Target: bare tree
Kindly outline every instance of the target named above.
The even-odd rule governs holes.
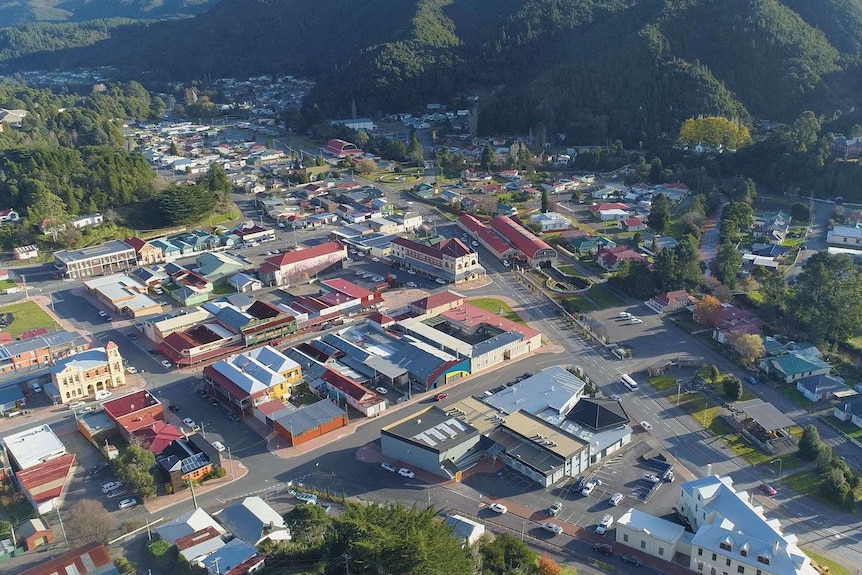
[[[72,505],[68,511],[69,517],[66,521],[66,531],[72,546],[76,547],[92,543],[99,543],[104,544],[108,542],[116,527],[114,519],[98,500],[84,499]]]

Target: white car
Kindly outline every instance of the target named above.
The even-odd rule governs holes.
[[[442,285],[446,285],[447,283],[446,281],[440,278],[438,278],[435,280],[438,284]]]
[[[128,509],[137,506],[137,500],[133,498],[122,499],[118,504],[118,508],[121,510]]]
[[[126,369],[129,374],[135,374],[137,373],[137,369],[133,366],[130,366]]]
[[[221,442],[217,441],[212,441],[212,445],[216,450],[220,452],[225,452],[226,448]]]
[[[103,493],[108,493],[120,489],[123,485],[123,483],[118,481],[110,481],[102,484],[101,488]]]
[[[418,287],[416,283],[412,282],[408,282],[405,284],[407,287],[414,288]]]
[[[391,464],[387,462],[383,462],[382,464],[381,462],[381,468],[391,473],[393,473],[397,472],[397,471],[396,467]]]
[[[81,401],[79,401],[68,404],[68,409],[73,410],[79,409],[85,406],[85,403]]]
[[[581,496],[589,496],[595,489],[599,485],[601,485],[601,480],[596,478],[587,482],[584,486],[581,492]]]
[[[195,421],[190,418],[184,418],[182,421],[183,424],[193,430],[195,430],[199,429],[199,427],[196,423]]]
[[[654,428],[653,427],[649,422],[645,421],[640,421],[640,426],[646,431],[650,431]]]
[[[101,309],[98,313],[99,316],[103,318],[107,317],[107,313],[105,311],[101,311]]]
[[[504,266],[506,267],[510,267],[511,264],[510,264],[508,260],[504,260],[503,263]]]
[[[611,394],[609,398],[615,401],[621,401],[621,397],[617,394]]]
[[[476,241],[472,241],[471,244],[474,247],[478,247],[479,245],[480,244]]]
[[[417,272],[415,270],[411,269],[406,271],[408,272],[407,273],[411,275],[416,275]]]
[[[384,387],[376,387],[375,389],[379,394],[386,395],[388,394],[388,389]]]
[[[546,531],[553,533],[554,535],[558,535],[562,533],[563,529],[561,526],[551,522],[545,522],[541,524],[540,523],[540,527]]]
[[[173,366],[170,361],[166,360],[162,360],[161,363],[166,369],[171,369]]]
[[[361,270],[357,270],[355,273],[356,276],[361,276],[366,272],[364,272]]]
[[[508,510],[506,506],[498,503],[494,503],[490,505],[489,504],[488,509],[501,515],[507,513]]]
[[[618,317],[626,319],[628,319],[632,317],[632,315],[628,312],[623,311],[618,314]]]
[[[642,324],[643,322],[644,321],[636,317],[632,317],[629,321],[630,324]]]
[[[398,470],[398,474],[403,477],[411,479],[415,477],[415,473],[412,471],[406,468],[401,468]]]
[[[612,525],[614,521],[613,515],[609,514],[604,515],[599,524],[594,531],[598,534],[605,534]]]
[[[646,473],[643,475],[643,479],[648,482],[653,483],[660,483],[661,479],[659,477],[654,474],[650,473]]]
[[[298,500],[308,503],[312,502],[316,503],[318,499],[316,495],[311,493],[297,492],[295,496]]]
[[[615,506],[619,505],[622,501],[624,497],[622,493],[617,492],[612,495],[609,501],[610,506]]]
[[[378,257],[374,257],[373,256],[372,261],[377,262],[381,261],[380,260]]]

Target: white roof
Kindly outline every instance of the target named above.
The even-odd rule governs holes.
[[[629,215],[630,211],[619,209],[610,209],[606,210],[599,210],[599,213],[603,215],[617,215],[621,216],[625,215]]]
[[[671,543],[677,540],[686,531],[683,526],[661,518],[655,517],[634,508],[631,508],[623,514],[618,521],[618,525],[625,526],[634,531],[640,531],[656,539]]]
[[[507,413],[512,413],[518,410],[523,410],[536,415],[549,408],[561,414],[567,413],[575,404],[586,386],[585,382],[571,373],[559,366],[553,366],[510,387],[506,388],[483,400],[498,410]]]
[[[66,448],[49,426],[45,424],[28,429],[2,438],[9,454],[21,469],[26,469],[61,456],[67,453]]]
[[[250,395],[265,391],[269,388],[284,382],[285,378],[278,372],[256,359],[245,354],[232,356],[212,364],[212,368]],[[293,363],[289,358],[284,358]]]
[[[212,527],[223,534],[227,531],[219,524],[202,508],[198,508],[187,512],[173,520],[156,528],[157,533],[166,541],[172,545],[181,537],[208,527]]]
[[[299,364],[278,350],[268,345],[247,352],[242,354],[255,360],[259,363],[268,367],[276,372],[281,373],[299,368]]]

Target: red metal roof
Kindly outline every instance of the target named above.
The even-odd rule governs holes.
[[[506,318],[467,303],[460,306],[444,312],[441,315],[463,326],[468,329],[482,324],[487,324],[507,332],[512,331],[522,334],[526,339],[531,339],[542,333],[521,323],[510,320]]]
[[[321,377],[324,381],[360,402],[368,396],[374,396],[374,393],[367,388],[335,371],[327,367],[325,372]]]
[[[195,546],[212,539],[221,537],[221,534],[212,526],[208,526],[202,529],[178,538],[174,543],[179,551],[181,551]]]
[[[102,405],[103,409],[108,416],[115,420],[142,410],[159,404],[159,400],[146,390],[142,390],[136,392],[103,402]]]
[[[412,304],[415,307],[427,311],[444,305],[463,301],[464,297],[462,295],[446,290],[428,296],[417,301]]]
[[[588,208],[590,212],[597,213],[601,211],[613,210],[617,209],[622,210],[628,210],[630,209],[628,205],[621,203],[610,203],[606,204],[599,204],[591,206]]]
[[[75,461],[75,456],[70,453],[34,466],[15,474],[20,484],[30,495],[33,500],[39,503],[61,496],[67,478]]]
[[[163,421],[158,421],[148,427],[135,430],[134,435],[142,440],[148,445],[147,450],[154,454],[159,454],[170,445],[172,441],[185,437],[181,431],[172,425]]]
[[[113,563],[106,547],[101,544],[93,543],[65,553],[53,559],[41,562],[35,566],[17,575],[68,575],[68,573],[76,573],[80,575],[87,575]]]
[[[469,214],[462,214],[457,221],[465,228],[476,235],[485,245],[499,256],[505,253],[511,248],[506,242],[495,233],[486,227],[485,224]]]
[[[390,243],[404,247],[424,254],[433,258],[442,260],[444,255],[456,258],[468,255],[472,251],[459,239],[446,239],[435,245],[427,245],[404,238],[397,238]]]
[[[319,283],[353,298],[359,299],[364,301],[376,295],[374,293],[362,287],[347,280],[339,278],[335,278],[322,281]]]
[[[266,262],[273,266],[277,269],[318,257],[325,256],[345,251],[345,247],[335,241],[330,241],[318,245],[300,250],[295,250],[273,256],[266,259]]]
[[[490,226],[503,236],[509,243],[528,258],[532,259],[538,251],[545,249],[552,249],[548,244],[534,235],[525,228],[506,216],[499,216],[491,219]]]

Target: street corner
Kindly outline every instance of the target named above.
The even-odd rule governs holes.
[[[486,275],[483,278],[462,283],[458,287],[459,290],[470,291],[468,290],[480,289],[488,286],[492,284],[494,280],[490,277]]]
[[[364,463],[381,463],[385,460],[379,447],[374,441],[363,446],[356,450],[355,455],[357,460]]]

